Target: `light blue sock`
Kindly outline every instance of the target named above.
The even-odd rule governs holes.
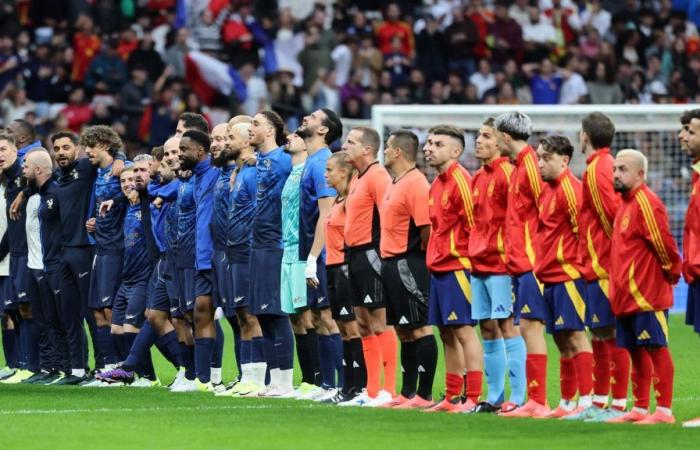
[[[487,399],[489,403],[497,405],[503,402],[505,387],[506,363],[506,347],[503,339],[496,339],[494,340],[484,340],[483,344],[484,356],[484,366],[488,389],[488,395]]]
[[[505,345],[507,356],[507,364],[511,391],[510,396],[510,401],[521,406],[524,402],[527,384],[525,367],[526,355],[526,348],[524,340],[521,336],[505,339]]]

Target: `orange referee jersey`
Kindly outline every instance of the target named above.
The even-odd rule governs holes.
[[[468,244],[470,231],[474,224],[473,202],[470,185],[471,177],[465,168],[456,161],[448,170],[437,176],[430,187],[429,208],[430,221],[432,227],[426,257],[427,266],[433,272],[449,272],[466,269],[471,270],[471,265],[468,255]]]
[[[348,248],[370,245],[379,246],[380,237],[380,223],[379,208],[384,197],[385,191],[391,182],[391,178],[388,172],[377,160],[369,166],[363,173],[354,178],[351,182],[348,196],[345,202],[346,206],[345,241]]]
[[[684,277],[689,284],[700,279],[700,159],[696,159],[693,164],[692,183],[690,199],[685,220],[683,244],[684,253],[683,270]]]
[[[673,305],[673,294],[672,285],[679,280],[681,272],[681,263],[677,248],[669,229],[668,217],[666,209],[661,201],[645,184],[621,196],[622,203],[614,221],[611,251],[610,284],[610,299],[613,312],[617,317],[641,312],[666,310]]]
[[[505,220],[508,195],[508,188],[513,171],[513,167],[508,157],[502,157],[484,165],[475,174],[472,183],[472,188],[475,224],[471,231],[469,240],[468,253],[474,273],[493,274],[506,274]]]
[[[430,186],[425,175],[416,168],[408,170],[401,178],[393,181],[387,188],[380,209],[380,226],[381,230],[380,247],[380,253],[383,258],[391,257],[411,252],[421,251],[422,244],[419,227],[430,225],[430,219],[428,209],[428,201]]]
[[[610,249],[614,219],[620,204],[620,195],[614,191],[613,180],[614,159],[607,148],[602,148],[591,154],[587,159],[587,166],[583,174],[583,198],[580,217],[579,257],[582,275],[586,281],[605,280],[609,279],[610,255]]]
[[[338,197],[334,203],[330,212],[325,220],[326,254],[326,265],[330,266],[345,263],[344,242],[344,231],[346,216],[344,204],[346,200]]]
[[[556,180],[546,183],[540,199],[541,208],[538,225],[534,239],[534,245],[536,256],[536,260],[534,269],[536,277],[543,283],[557,283],[574,280],[581,278],[578,261],[579,215],[582,193],[582,184],[572,173],[568,167]]]
[[[537,226],[539,211],[539,199],[543,186],[537,162],[537,155],[534,149],[528,145],[518,154],[514,162],[515,167],[510,182],[507,205],[506,220],[506,245],[507,261],[506,265],[511,275],[517,275],[534,270],[535,254],[532,241],[535,230]]]

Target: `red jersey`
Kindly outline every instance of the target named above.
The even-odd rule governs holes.
[[[414,167],[408,171],[400,179],[393,181],[387,188],[380,209],[380,227],[381,231],[380,244],[380,253],[383,258],[391,257],[411,252],[420,252],[422,248],[420,232],[420,227],[430,225],[430,219],[428,209],[428,202],[430,186],[424,174]]]
[[[693,164],[692,183],[690,198],[685,220],[683,243],[684,254],[683,269],[684,277],[689,284],[700,279],[700,159],[696,159]]]
[[[609,279],[610,255],[610,249],[614,219],[620,204],[620,195],[614,191],[613,178],[614,159],[607,148],[603,148],[596,151],[587,158],[587,166],[583,174],[583,199],[580,218],[579,259],[583,278],[587,281],[604,280]],[[606,281],[602,286],[608,286]]]
[[[337,197],[328,216],[325,219],[326,255],[326,265],[329,266],[345,263],[344,242],[344,229],[346,217],[345,208],[345,200],[339,197]]]
[[[534,238],[534,244],[536,259],[534,269],[536,277],[543,283],[557,283],[579,279],[581,277],[578,262],[579,216],[580,208],[582,201],[582,183],[573,174],[568,167],[556,180],[545,183],[544,189],[540,199],[540,210],[538,226]]]
[[[537,156],[535,150],[529,145],[518,153],[515,162],[515,167],[510,180],[507,203],[506,220],[506,237],[507,267],[510,275],[519,275],[533,270],[535,259],[535,254],[532,242],[533,235],[538,223],[539,209],[539,200],[543,187],[541,178],[537,163]]]
[[[412,55],[414,50],[414,40],[412,28],[406,22],[400,21],[392,22],[386,21],[379,25],[377,29],[377,46],[383,55],[387,55],[393,52],[392,51],[391,40],[397,35],[401,41],[401,51],[407,55]]]
[[[623,201],[614,221],[611,251],[610,282],[610,299],[613,312],[617,317],[647,311],[663,311],[673,306],[673,295],[672,286],[680,279],[681,263],[677,248],[669,229],[667,211],[662,202],[645,184],[621,196]]]
[[[378,161],[371,164],[366,170],[351,181],[348,196],[345,202],[346,208],[345,241],[348,247],[358,247],[368,245],[379,246],[380,236],[379,209],[387,187],[391,182],[391,177],[385,168]]]
[[[71,76],[72,80],[82,82],[84,79],[89,66],[92,61],[99,51],[101,46],[101,40],[97,35],[93,34],[87,35],[81,32],[77,32],[74,36],[73,48],[74,52],[74,58]]]
[[[471,270],[471,265],[468,255],[468,245],[470,231],[474,224],[473,202],[470,184],[471,177],[465,168],[456,161],[448,170],[436,177],[430,188],[430,195],[428,203],[432,228],[427,250],[426,260],[427,266],[432,272],[448,272],[466,269]]]
[[[505,231],[505,222],[509,183],[514,169],[508,157],[501,157],[490,163],[485,165],[476,172],[472,182],[475,224],[471,231],[469,240],[468,253],[474,273],[493,274],[507,274],[506,262]]]

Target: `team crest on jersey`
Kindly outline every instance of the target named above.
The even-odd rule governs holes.
[[[17,187],[19,187],[21,184],[21,179],[18,177],[17,177],[14,182]]]
[[[434,206],[434,200],[432,196],[429,199],[428,205],[430,206]]]
[[[52,199],[47,199],[46,205],[47,207],[47,209],[52,209],[53,207],[54,200]]]
[[[494,180],[491,180],[488,186],[487,195],[488,197],[492,197],[494,192],[495,184]]]
[[[75,180],[77,180],[79,176],[77,170],[73,169],[70,174],[71,177]]]
[[[142,219],[142,215],[141,211],[137,211],[135,214],[135,216],[136,220],[141,221]]]
[[[475,188],[473,192],[473,197],[475,198],[479,196],[479,192],[478,188]]]
[[[448,205],[449,201],[449,194],[446,190],[442,195],[441,202],[442,206],[445,207]]]
[[[630,216],[629,213],[624,213],[626,214],[622,217],[621,224],[621,229],[622,231],[626,231],[628,229],[630,220]]]
[[[267,169],[269,169],[271,164],[271,160],[270,159],[266,159],[265,161],[264,159],[264,164]]]

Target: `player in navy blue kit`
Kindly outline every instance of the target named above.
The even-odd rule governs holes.
[[[81,142],[92,165],[97,167],[97,176],[94,186],[94,215],[85,224],[87,230],[95,235],[95,255],[90,283],[89,306],[94,312],[97,329],[97,339],[105,354],[104,367],[96,367],[111,369],[118,361],[116,346],[110,332],[112,307],[119,286],[123,261],[124,238],[123,233],[123,220],[127,202],[121,190],[119,178],[112,173],[112,166],[114,159],[122,145],[121,139],[111,127],[97,125],[86,129],[81,136]],[[114,205],[102,214],[98,212],[102,202],[113,200]]]
[[[286,141],[284,124],[279,115],[271,111],[262,111],[254,116],[250,131],[250,145],[258,150],[257,171],[257,200],[253,224],[253,232],[250,261],[250,294],[249,309],[251,313],[256,315],[261,326],[265,342],[265,355],[270,373],[270,384],[258,395],[265,396],[286,396],[292,394],[293,350],[294,342],[290,323],[288,317],[282,310],[280,291],[282,252],[281,195],[284,184],[292,169],[291,156],[285,152],[282,146]]]

